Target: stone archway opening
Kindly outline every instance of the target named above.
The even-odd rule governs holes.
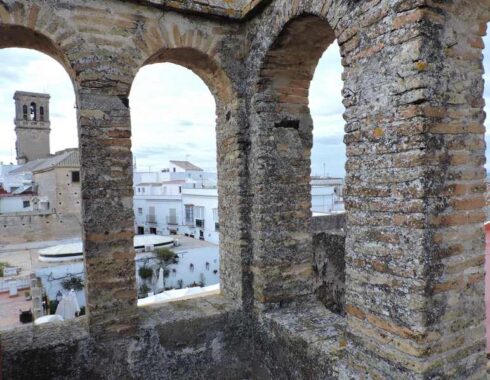
[[[174,243],[167,246],[175,256],[176,260],[161,260],[162,250],[155,246],[151,253],[136,249],[136,263],[139,304],[159,303],[169,295],[178,300],[192,289],[192,293],[205,295],[219,292],[220,271],[221,221],[218,198],[219,144],[216,137],[220,135],[219,123],[226,120],[225,109],[230,106],[230,90],[226,79],[214,63],[204,55],[192,49],[184,48],[159,52],[147,61],[146,65],[139,71],[133,83],[130,98],[134,163],[134,198],[135,234],[170,239]],[[153,275],[146,278],[148,271],[153,271]]]
[[[255,283],[255,299],[261,303],[279,303],[311,297],[320,282],[312,269],[314,244],[321,244],[312,238],[312,230],[323,226],[313,226],[311,207],[311,155],[313,144],[313,120],[310,107],[310,86],[316,69],[322,55],[335,40],[334,31],[325,20],[313,15],[304,15],[294,19],[285,25],[264,59],[257,85],[257,92],[253,97],[254,119],[252,130],[252,165],[261,175],[252,178],[254,189],[254,205],[253,220],[254,233],[259,237],[254,247],[253,267]]]
[[[2,25],[0,29],[0,121],[4,128],[0,146],[0,244],[3,248],[0,259],[3,268],[0,283],[0,299],[9,302],[0,304],[2,315],[0,329],[20,325],[19,310],[25,311],[24,321],[54,314],[62,297],[68,296],[71,286],[77,283],[75,294],[79,309],[77,315],[64,315],[65,319],[72,319],[84,314],[86,306],[85,275],[83,256],[81,209],[81,190],[82,180],[78,147],[77,108],[72,73],[63,56],[52,41],[40,34],[25,27]],[[75,242],[79,249],[73,257],[64,256],[50,248],[65,245]]]

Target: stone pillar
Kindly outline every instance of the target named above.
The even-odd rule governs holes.
[[[432,378],[485,379],[484,276],[483,196],[485,171],[481,55],[483,26],[471,21],[468,13],[474,2],[427,2],[381,1],[372,11],[377,22],[358,21],[367,26],[362,34],[353,34],[348,45],[342,46],[345,71],[346,139],[348,160],[345,196],[348,219],[346,250],[346,308],[348,327],[347,370],[341,371],[341,378],[364,376],[369,378],[424,379]]]
[[[128,332],[135,326],[134,319],[136,314],[137,298],[133,241],[134,229],[133,220],[132,161],[129,105],[127,98],[113,94],[119,92],[115,89],[82,88],[78,98],[80,131],[79,135],[81,170],[83,235],[86,278],[86,293],[90,328],[98,338]]]
[[[251,305],[252,300],[250,264],[251,260],[250,231],[250,207],[248,167],[248,158],[249,140],[245,104],[244,100],[235,100],[226,105],[217,103],[217,155],[218,167],[220,239],[220,283],[225,297],[238,301],[246,307]]]
[[[35,273],[31,273],[30,278],[30,291],[32,303],[32,311],[34,320],[43,316],[42,295],[42,285],[40,284],[40,280],[36,277]]]

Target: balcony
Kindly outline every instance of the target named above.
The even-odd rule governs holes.
[[[146,218],[146,222],[150,224],[157,224],[156,217],[156,215],[147,215]]]

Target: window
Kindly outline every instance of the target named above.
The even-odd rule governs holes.
[[[175,208],[170,208],[169,210],[169,214],[167,224],[176,225],[177,223],[177,213]]]
[[[44,107],[40,107],[39,109],[40,117],[40,121],[44,121]]]
[[[30,120],[34,120],[33,121],[37,120],[37,108],[36,103],[32,102],[30,106]]]
[[[71,171],[72,182],[75,183],[79,183],[80,181],[80,172],[78,171],[73,171],[72,173]]]
[[[148,222],[156,223],[156,210],[154,206],[149,206],[148,211]]]
[[[192,205],[185,205],[185,220],[186,224],[190,225],[194,225],[194,206]]]
[[[204,207],[200,206],[199,207],[195,207],[194,211],[195,213],[195,223],[197,227],[204,228]]]
[[[213,221],[215,222],[219,222],[218,210],[219,209],[215,208],[213,210]]]
[[[203,220],[204,218],[204,207],[200,206],[196,206],[194,211],[195,213],[195,218]]]
[[[29,208],[30,206],[30,201],[23,201],[23,208]]]
[[[219,225],[220,227],[219,222],[215,222],[215,231],[217,231],[218,233],[219,229]]]
[[[142,193],[145,193],[145,188],[143,186],[142,191]]]
[[[162,188],[162,193],[163,195],[167,194],[167,188],[168,187],[164,186]]]
[[[137,191],[139,194],[141,190],[138,186]]]
[[[137,229],[137,234],[140,235],[144,235],[144,227],[140,226],[138,226]]]
[[[141,215],[143,214],[143,209],[142,208],[138,208],[138,214]]]
[[[179,193],[180,195],[182,191],[182,187],[180,186],[179,186]]]
[[[28,120],[28,112],[27,105],[24,105],[23,108],[23,120]]]

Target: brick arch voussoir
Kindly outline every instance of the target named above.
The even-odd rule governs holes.
[[[221,41],[219,37],[203,30],[194,28],[185,24],[171,23],[153,20],[148,20],[141,35],[134,36],[133,40],[141,52],[134,68],[134,78],[140,68],[148,64],[170,62],[190,69],[204,81],[216,99],[217,103],[228,103],[237,98],[232,81],[223,68],[219,53]]]
[[[75,72],[72,64],[69,58],[70,52],[65,47],[70,37],[76,35],[75,30],[67,24],[65,20],[46,8],[37,4],[17,2],[10,6],[0,1],[0,49],[5,48],[23,48],[32,49],[46,54],[60,63],[65,69],[73,82],[75,83]]]
[[[335,39],[338,39],[341,51],[342,53],[342,42],[351,38],[352,31],[357,29],[352,27],[348,15],[348,1],[344,0],[330,0],[326,1],[322,0],[314,0],[301,4],[297,1],[283,1],[276,4],[275,11],[267,21],[272,27],[265,36],[258,50],[252,53],[257,56],[261,63],[258,68],[257,79],[260,79],[260,73],[267,58],[268,54],[282,34],[294,20],[307,16],[316,17],[330,27],[333,31]]]

